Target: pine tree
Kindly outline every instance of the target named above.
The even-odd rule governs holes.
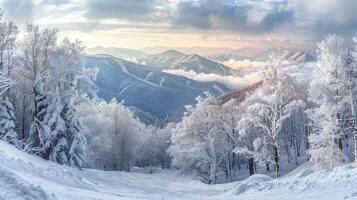
[[[47,73],[42,73],[39,79],[35,81],[34,93],[35,97],[34,120],[31,125],[28,141],[25,149],[29,152],[34,153],[39,155],[45,159],[49,160],[63,164],[67,164],[68,160],[65,153],[66,139],[64,133],[64,122],[60,115],[60,111],[62,108],[60,104],[59,98],[52,94],[46,91],[45,86],[47,82]]]
[[[86,157],[85,147],[86,143],[86,139],[84,136],[77,112],[74,106],[70,106],[66,104],[63,109],[61,113],[61,115],[65,123],[65,130],[64,134],[65,134],[68,142],[66,151],[68,159],[68,164],[73,167],[81,168],[83,166],[85,155]]]
[[[0,99],[0,138],[5,141],[11,144],[20,149],[24,146],[22,142],[18,137],[16,130],[16,118],[14,112],[14,108],[10,101],[8,97],[4,97]]]

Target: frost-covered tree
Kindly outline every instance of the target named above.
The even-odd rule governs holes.
[[[15,52],[15,42],[17,38],[18,30],[17,26],[12,22],[0,22],[0,66],[1,76],[8,77],[9,80],[11,76],[10,71],[12,65],[12,59]],[[9,98],[9,94],[10,88],[7,88],[7,93],[1,96],[0,103],[0,138],[14,145],[18,148],[22,148],[23,144],[19,139],[16,130],[16,119],[13,105]]]
[[[50,74],[50,60],[55,50],[57,35],[57,29],[46,29],[41,31],[38,26],[28,25],[25,33],[20,55],[21,55],[21,60],[23,75],[31,80],[33,84],[32,90],[33,100],[33,118],[27,144],[25,148],[28,152],[38,154],[47,159],[50,159],[50,152],[54,147],[53,142],[57,142],[57,136],[58,132],[63,132],[63,120],[57,121],[60,118],[59,111],[58,99],[53,91]],[[54,130],[58,127],[54,124],[58,124],[61,130]]]
[[[0,138],[1,138],[5,141],[6,141],[20,149],[23,147],[23,143],[20,141],[16,132],[16,120],[14,110],[14,108],[8,97],[7,97],[0,99]]]
[[[77,112],[76,106],[74,103],[77,98],[78,94],[76,87],[77,87],[77,77],[82,76],[83,66],[82,58],[83,56],[83,49],[82,44],[78,41],[70,42],[66,37],[59,46],[52,61],[55,68],[52,74],[53,78],[57,85],[62,106],[61,116],[64,121],[65,125],[64,135],[63,140],[66,140],[65,152],[69,165],[75,167],[81,167],[84,162],[86,154],[85,146],[86,144],[86,139],[84,136]]]
[[[64,135],[66,140],[66,147],[65,151],[67,155],[68,163],[69,165],[74,167],[81,168],[83,165],[85,160],[86,154],[86,139],[83,132],[76,109],[73,105],[69,106],[69,104],[66,104],[63,108],[61,114],[62,117],[64,121],[65,125]]]
[[[219,108],[216,99],[213,95],[207,93],[203,96],[196,97],[197,103],[195,106],[187,106],[184,116],[181,122],[176,125],[172,132],[171,142],[172,144],[169,149],[169,152],[173,159],[173,165],[174,165],[187,170],[193,170],[201,174],[201,175],[208,174],[208,182],[213,184],[216,182],[217,174],[219,167],[226,157],[230,147],[227,143],[227,137],[223,134],[222,127],[222,123],[219,117]]]
[[[355,163],[357,163],[357,119],[356,106],[357,86],[357,71],[356,67],[357,61],[357,36],[355,36],[353,40],[354,40],[355,46],[353,52],[349,52],[347,57],[346,64],[347,65],[349,70],[348,73],[349,81],[350,81],[348,89],[349,90],[350,102],[351,115],[352,127],[352,132],[354,139],[354,149]]]
[[[325,40],[318,44],[319,50],[319,55],[316,69],[313,75],[309,90],[309,100],[315,105],[314,108],[307,110],[307,116],[312,122],[312,132],[309,137],[309,148],[308,153],[312,161],[317,163],[319,167],[332,167],[346,160],[342,148],[342,138],[344,135],[344,120],[349,108],[350,95],[348,89],[349,82],[348,69],[345,61],[346,61],[347,52],[343,46],[343,38],[335,35],[330,35]]]
[[[83,127],[83,130],[87,137],[88,141],[88,159],[85,164],[89,167],[98,168],[106,170],[117,170],[130,171],[131,166],[133,166],[139,158],[139,148],[143,145],[144,137],[145,135],[150,134],[148,129],[134,116],[134,113],[122,104],[114,100],[108,103],[104,101],[96,102],[88,99],[79,105],[80,121]]]
[[[237,124],[241,116],[241,108],[237,104],[236,100],[233,99],[219,106],[219,113],[217,113],[221,122],[223,137],[225,137],[227,141],[227,155],[222,163],[221,167],[222,167],[226,174],[227,179],[235,180],[236,177],[240,168],[240,160],[237,156],[233,151],[239,144],[239,129],[237,129]]]
[[[21,57],[21,74],[28,79],[28,85],[32,85],[32,92],[30,93],[33,97],[33,115],[28,138],[27,144],[25,148],[28,152],[38,154],[44,158],[62,164],[67,164],[74,167],[81,167],[84,160],[86,139],[83,134],[74,102],[77,97],[77,77],[81,74],[83,67],[82,57],[83,55],[83,48],[80,42],[77,41],[73,43],[66,38],[59,44],[57,40],[58,29],[48,29],[40,30],[38,26],[28,25],[21,48],[20,59]]]
[[[275,176],[280,177],[280,157],[282,146],[283,129],[284,125],[290,118],[293,111],[304,105],[302,102],[297,99],[296,92],[296,85],[295,80],[286,73],[282,67],[281,60],[273,58],[271,64],[266,67],[262,74],[263,83],[261,87],[256,90],[247,100],[252,103],[246,107],[249,119],[247,122],[242,124],[248,126],[244,128],[250,128],[252,122],[262,134],[261,142],[272,154],[272,158],[271,162],[275,165]],[[250,151],[254,149],[251,146]],[[247,120],[244,116],[243,120]],[[253,120],[250,123],[249,120]]]
[[[171,130],[175,124],[171,123],[167,123],[163,128],[157,127],[148,126],[146,129],[148,130],[147,133],[142,135],[143,139],[143,144],[141,148],[139,148],[139,158],[138,162],[139,166],[146,167],[151,167],[160,166],[162,169],[169,168],[171,164],[171,159],[167,151],[167,150],[170,145]]]

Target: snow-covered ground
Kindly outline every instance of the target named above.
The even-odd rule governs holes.
[[[304,199],[321,200],[357,199],[357,170],[350,165],[339,167],[331,171],[325,171],[313,172],[305,167],[299,167],[300,172],[290,173],[285,177],[275,180],[265,175],[255,175],[241,182],[213,185],[208,185],[188,176],[181,175],[176,171],[159,171],[154,174],[114,172],[85,169],[81,170],[73,169],[48,162],[20,151],[5,143],[0,140],[0,199],[23,200],[21,199],[32,200],[54,199],[73,200],[88,200],[135,199],[147,199],[164,200],[171,199],[175,200],[182,199],[212,199],[267,200],[300,200]]]

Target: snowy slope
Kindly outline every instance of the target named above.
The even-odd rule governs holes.
[[[140,200],[144,199],[161,200],[180,200],[184,199],[197,200],[219,200],[224,199],[231,200],[235,199],[244,200],[341,200],[352,200],[357,199],[357,170],[349,165],[337,168],[331,171],[325,171],[314,172],[305,169],[295,175],[274,180],[264,175],[255,175],[243,181],[228,184],[208,185],[188,176],[184,176],[175,171],[157,171],[153,174],[116,172],[94,170],[88,169],[78,170],[55,164],[27,154],[18,150],[6,143],[0,141],[0,199],[29,200],[51,200],[55,199],[62,200]]]
[[[188,55],[182,53],[174,50],[169,50],[159,54],[147,56],[144,60],[146,65],[155,67],[161,69],[169,70],[170,69],[180,69],[188,71],[192,70],[198,73],[214,74],[223,75],[234,75],[234,71],[228,67],[222,64],[213,61],[203,57],[196,54],[192,54]]]
[[[154,116],[145,118],[159,118],[163,119],[167,117],[174,120],[180,117],[185,105],[191,104],[195,103],[195,97],[202,94],[205,91],[209,91],[214,94],[218,95],[229,90],[225,85],[215,82],[199,82],[180,76],[162,72],[158,69],[130,62],[114,57],[106,55],[99,55],[95,56],[85,56],[85,64],[87,68],[98,67],[99,71],[96,83],[99,88],[98,96],[109,101],[114,97],[121,102],[123,99],[126,105],[136,107],[144,112]]]

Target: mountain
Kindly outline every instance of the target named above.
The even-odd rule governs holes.
[[[191,70],[195,71],[197,73],[203,73],[210,74],[210,73],[222,75],[233,75],[234,71],[228,67],[224,65],[193,53],[188,55],[174,50],[169,50],[162,53],[148,56],[143,60],[147,66],[155,67],[161,70],[180,69],[188,71]]]
[[[307,62],[314,61],[316,58],[310,54],[307,53],[302,51],[299,51],[295,52],[287,52],[284,56],[283,54],[283,59],[288,61],[292,63],[302,63]]]
[[[155,118],[165,119],[167,117],[171,120],[177,120],[182,115],[185,105],[194,104],[196,97],[206,91],[208,91],[216,95],[229,91],[227,87],[220,83],[216,82],[198,82],[185,77],[170,74],[162,72],[157,68],[145,66],[107,55],[98,55],[94,56],[85,56],[85,67],[90,68],[99,67],[99,72],[96,80],[96,84],[99,89],[98,96],[109,102],[113,97],[120,101],[124,101],[125,105],[136,107],[143,112],[136,111],[140,116],[144,116],[146,121],[151,121]]]
[[[198,54],[206,56],[206,55],[210,55],[222,52],[225,52],[233,50],[233,49],[228,48],[212,47],[198,47],[200,46],[194,47],[169,47],[160,46],[156,46],[152,47],[146,47],[139,50],[149,55],[154,54],[159,54],[165,51],[172,49],[174,49],[181,52],[185,54],[189,54],[198,53]]]
[[[99,47],[90,48],[86,48],[85,51],[88,55],[103,54],[113,55],[114,56],[122,59],[129,60],[127,59],[139,58],[147,56],[145,53],[139,50],[129,49],[124,48],[108,47],[101,47],[97,46]]]
[[[265,61],[269,60],[270,55],[271,55],[275,54],[276,56],[293,63],[300,63],[314,61],[315,57],[312,55],[302,51],[298,51],[293,49],[279,48],[266,48],[251,56],[251,59],[255,61]]]
[[[257,89],[262,86],[260,85],[264,82],[261,81],[242,89],[229,92],[228,92],[217,97],[217,100],[219,104],[223,104],[231,100],[231,99],[235,99],[236,103],[239,104],[241,103],[250,95]]]
[[[252,61],[259,61],[263,62],[269,60],[270,55],[274,54],[274,55],[292,63],[301,63],[313,61],[317,58],[313,55],[304,51],[300,51],[292,49],[284,48],[266,48],[262,49],[252,48],[243,48],[223,53],[210,55],[209,58],[215,60],[219,62],[223,62],[227,61],[231,59],[236,60],[241,60],[248,59]]]
[[[250,59],[250,58],[245,56],[241,56],[241,55],[230,52],[226,53],[222,53],[211,55],[207,58],[220,62],[228,61],[232,59],[235,60],[241,60]]]

